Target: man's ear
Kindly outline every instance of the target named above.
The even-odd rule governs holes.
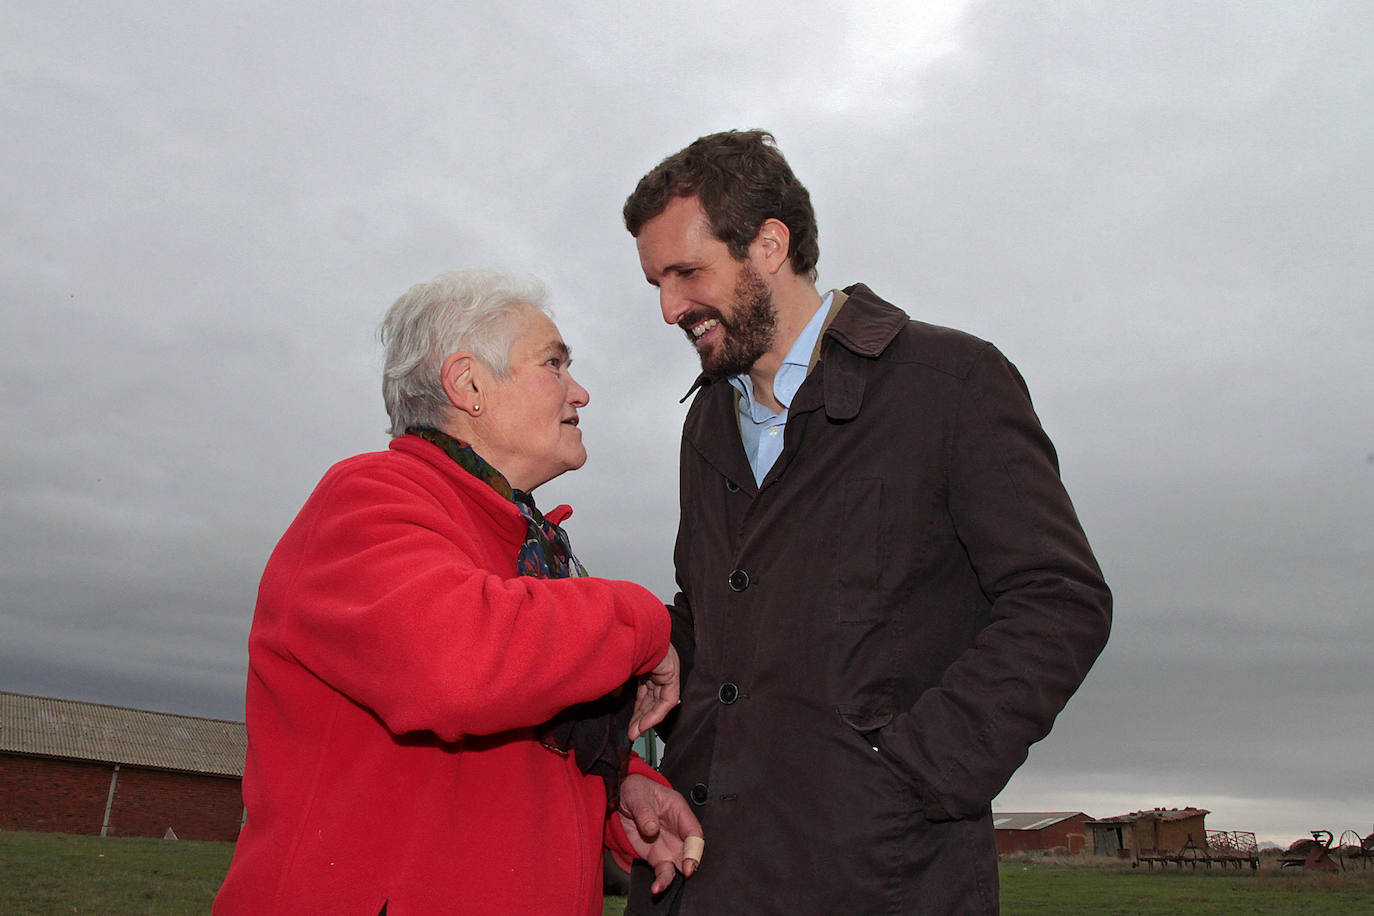
[[[776,273],[787,263],[790,243],[790,230],[782,221],[775,218],[769,218],[762,223],[750,247],[750,253],[758,265],[769,273]]]
[[[474,417],[478,415],[481,410],[477,362],[473,355],[465,352],[456,352],[446,357],[441,366],[440,377],[443,388],[450,402],[457,410]]]

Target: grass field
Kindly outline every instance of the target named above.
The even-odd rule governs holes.
[[[11,914],[206,914],[214,895],[228,867],[234,845],[226,843],[100,837],[0,831],[0,913]]]
[[[1259,872],[1201,868],[1133,869],[1129,866],[1097,862],[1032,858],[1002,861],[1000,869],[1003,916],[1051,916],[1055,914],[1102,914],[1108,916],[1226,916],[1231,913],[1252,916],[1292,916],[1296,914],[1374,914],[1374,870],[1361,869],[1333,875],[1305,872],[1301,869],[1279,869],[1272,859],[1263,863]]]
[[[1100,914],[1104,916],[1289,916],[1293,914],[1374,914],[1374,868],[1327,876],[1294,869],[1280,871],[1267,863],[1260,872],[1191,870],[1145,871],[1124,866],[1072,860],[1029,858],[1001,863],[1003,916],[1059,916],[1063,914]],[[31,914],[206,914],[232,855],[232,844],[11,832],[0,832],[0,913],[16,916]],[[610,898],[604,912],[609,916],[623,913],[623,899]]]

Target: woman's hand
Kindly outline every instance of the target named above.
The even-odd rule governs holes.
[[[641,774],[635,773],[624,778],[621,787],[618,813],[628,839],[637,856],[653,867],[656,876],[650,891],[657,895],[668,887],[678,870],[685,876],[692,875],[700,863],[704,847],[702,827],[681,794]]]
[[[628,730],[629,738],[633,741],[663,720],[666,715],[680,702],[680,664],[677,652],[670,644],[666,654],[654,669],[642,678],[638,686],[633,714]]]

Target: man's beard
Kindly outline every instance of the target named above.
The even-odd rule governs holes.
[[[747,372],[773,345],[776,327],[776,313],[767,284],[749,263],[745,261],[736,283],[730,318],[726,318],[713,308],[708,316],[696,311],[679,323],[685,330],[705,317],[716,317],[719,321],[723,332],[721,341],[713,350],[701,349],[699,353],[704,373],[714,380],[727,379]]]

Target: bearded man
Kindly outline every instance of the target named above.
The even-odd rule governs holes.
[[[668,741],[664,772],[694,806],[714,851],[692,879],[655,896],[647,870],[636,873],[628,912],[697,914],[996,913],[999,895],[990,802],[1050,727],[1106,643],[1111,597],[1059,475],[1057,459],[1018,372],[994,346],[964,333],[915,321],[861,284],[822,294],[816,287],[817,231],[809,197],[766,132],[732,131],[702,137],[646,174],[623,208],[645,278],[658,290],[663,319],[686,332],[704,368],[683,428],[673,639],[683,665],[682,704],[660,729]]]

